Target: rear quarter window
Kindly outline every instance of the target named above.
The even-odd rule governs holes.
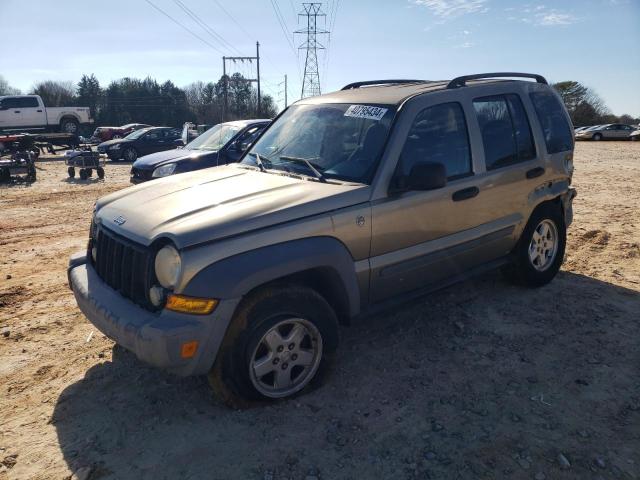
[[[572,150],[573,148],[573,137],[569,123],[566,116],[564,108],[559,99],[550,92],[533,92],[529,94],[544,134],[547,151],[550,154]]]

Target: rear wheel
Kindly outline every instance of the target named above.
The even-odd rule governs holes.
[[[502,270],[505,276],[513,282],[532,287],[538,287],[546,284],[552,280],[558,272],[563,261],[566,243],[566,226],[559,206],[552,204],[544,204],[537,208],[533,213],[523,232],[519,241],[512,253],[513,257],[511,263]]]
[[[60,126],[60,131],[64,133],[77,134],[79,130],[79,124],[77,120],[70,118],[66,118],[61,121]]]
[[[325,299],[312,289],[294,286],[281,286],[263,289],[250,297],[238,310],[230,325],[213,367],[209,374],[210,383],[215,393],[231,407],[246,407],[251,401],[270,400],[290,397],[306,389],[327,366],[338,344],[338,324],[336,315]]]
[[[79,176],[81,180],[86,180],[88,178],[88,174],[86,170],[84,169],[80,169]]]
[[[10,170],[8,169],[0,169],[0,182],[9,182],[11,179]]]
[[[100,179],[104,179],[105,173],[103,168],[102,167],[98,167],[96,170],[97,174]]]
[[[598,133],[597,133],[593,135],[592,139],[596,141],[598,141],[602,140],[602,134]]]
[[[68,166],[68,175],[70,178],[74,178],[75,176],[75,168],[70,166],[69,168]]]
[[[34,166],[30,166],[28,170],[27,176],[26,178],[28,182],[32,183],[36,181],[36,177],[37,175],[36,170]]]

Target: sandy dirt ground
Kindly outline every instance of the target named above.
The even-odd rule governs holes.
[[[563,269],[551,284],[535,291],[509,285],[495,272],[444,290],[414,303],[345,328],[336,366],[321,387],[295,399],[244,411],[232,411],[214,401],[204,378],[181,379],[145,366],[95,330],[79,311],[65,282],[68,255],[85,247],[92,206],[98,197],[128,185],[129,164],[108,164],[106,180],[68,181],[63,161],[39,161],[37,183],[0,186],[0,479],[126,478],[289,479],[640,479],[640,142],[578,143],[574,184],[579,191]]]

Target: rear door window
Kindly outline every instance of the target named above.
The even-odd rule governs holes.
[[[33,97],[19,97],[21,98],[17,98],[18,102],[18,107],[23,108],[34,108],[39,106],[38,103],[37,99]]]
[[[542,128],[548,153],[550,154],[572,150],[573,148],[573,137],[569,123],[567,120],[564,108],[558,98],[552,92],[533,92],[529,94],[535,109],[537,116]]]
[[[528,119],[520,98],[515,94],[504,95],[476,98],[473,103],[480,127],[484,148],[486,169],[490,170],[515,164],[535,158],[536,154],[534,144]]]
[[[453,102],[433,106],[423,110],[416,116],[402,151],[400,159],[401,172],[408,176],[414,164],[421,162],[434,162],[444,164],[448,180],[464,177],[472,174],[471,157],[467,128],[463,110],[460,104]]]

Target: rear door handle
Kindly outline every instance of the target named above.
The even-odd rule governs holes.
[[[526,172],[526,178],[528,179],[532,179],[540,176],[544,174],[546,170],[542,167],[536,167]]]
[[[461,201],[475,197],[479,194],[479,189],[476,187],[470,187],[455,192],[452,196],[452,201]]]
[[[42,113],[42,110],[37,110],[38,113]]]
[[[19,113],[22,111],[17,110],[15,111],[13,112],[15,113]]]

